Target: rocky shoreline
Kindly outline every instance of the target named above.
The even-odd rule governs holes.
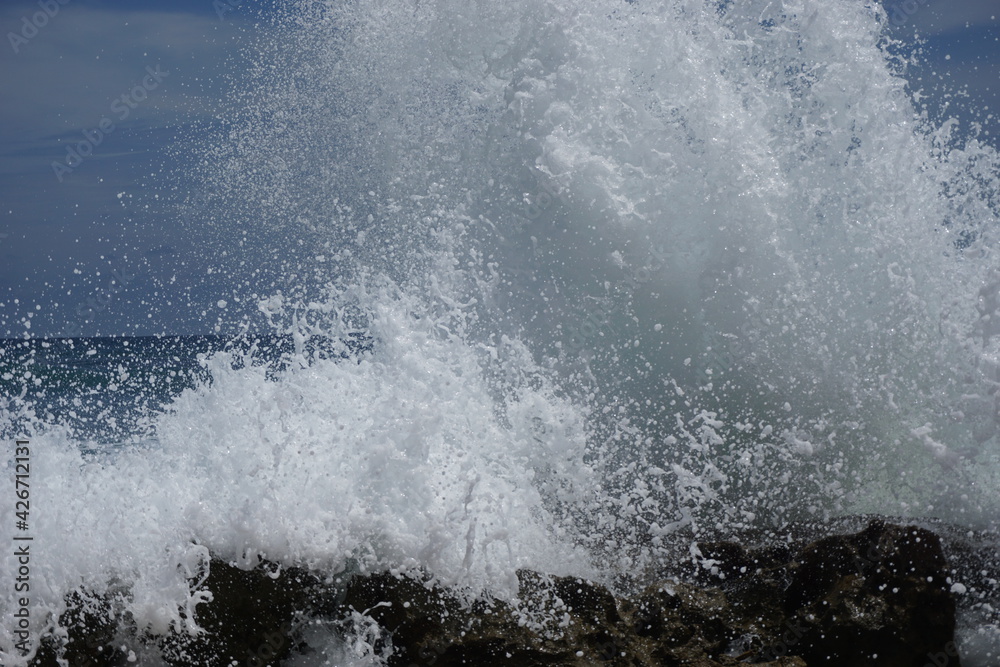
[[[425,573],[378,573],[326,579],[302,569],[280,569],[265,561],[251,571],[214,559],[204,586],[214,599],[198,605],[196,622],[205,632],[146,638],[126,630],[115,595],[93,596],[81,591],[70,595],[59,624],[65,631],[47,636],[32,666],[54,667],[60,658],[73,667],[145,664],[144,656],[156,656],[156,664],[240,667],[284,664],[293,654],[309,663],[308,633],[321,629],[332,634],[367,628],[367,645],[387,656],[388,665],[614,665],[618,666],[689,665],[701,667],[753,664],[784,667],[827,664],[899,667],[954,667],[962,664],[956,644],[956,599],[974,578],[980,592],[996,594],[996,584],[983,564],[995,569],[994,559],[970,547],[956,531],[895,523],[881,517],[802,528],[779,543],[747,548],[734,542],[699,542],[688,578],[660,580],[620,596],[591,581],[519,571],[519,605],[486,598],[467,603],[457,593],[434,585]],[[834,534],[853,524],[857,531]]]

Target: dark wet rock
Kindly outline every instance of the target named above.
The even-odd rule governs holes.
[[[847,534],[831,535],[812,525],[769,545],[751,548],[735,542],[704,542],[697,545],[694,575],[682,581],[664,579],[623,595],[590,581],[520,570],[517,602],[480,597],[437,585],[429,572],[379,572],[336,580],[294,568],[277,572],[271,563],[247,571],[215,559],[201,588],[212,593],[212,600],[198,605],[195,620],[203,633],[145,637],[131,628],[121,598],[73,593],[59,623],[67,632],[49,638],[35,665],[55,665],[57,655],[72,665],[127,665],[131,649],[169,665],[279,665],[290,655],[308,653],[302,631],[307,620],[314,619],[343,631],[361,622],[379,627],[375,644],[392,666],[533,665],[691,666],[762,665],[777,667],[816,665],[959,666],[954,640],[956,606],[949,577],[959,571],[947,562],[939,535],[925,527],[897,525],[878,518]],[[987,562],[982,554],[965,569]]]
[[[938,536],[925,529],[913,526],[902,527],[874,521],[863,531],[855,535],[830,537],[812,544],[800,554],[791,585],[786,595],[786,611],[800,636],[797,652],[809,662],[820,661],[831,655],[859,664],[867,661],[888,666],[922,665],[930,654],[938,652],[955,639],[955,605],[947,583],[947,566]]]
[[[59,621],[61,627],[75,630],[58,641],[54,634],[44,638],[33,665],[57,665],[60,659],[75,667],[116,667],[129,664],[127,655],[116,640],[120,633],[120,597],[112,593],[105,595],[97,595],[85,590],[71,592],[66,599],[66,608]]]
[[[826,664],[833,659],[848,664],[869,664],[922,667],[930,657],[946,650],[954,653],[947,664],[960,665],[955,647],[956,607],[948,580],[949,571],[938,535],[918,526],[898,526],[875,518],[859,533],[822,537],[792,551],[785,560],[779,551],[746,550],[733,543],[698,545],[720,590],[724,591],[735,614],[726,623],[732,630],[742,630],[756,661],[794,654],[809,664]]]
[[[382,573],[355,579],[346,593],[344,604],[349,610],[362,612],[391,633],[394,650],[389,665],[480,665],[504,663],[519,665],[559,665],[592,664],[597,653],[613,653],[615,638],[606,631],[615,628],[618,621],[617,602],[606,589],[582,580],[551,578],[523,570],[519,573],[521,605],[517,608],[503,601],[490,599],[464,600],[424,579],[402,574]],[[557,632],[534,626],[530,618],[551,618],[557,608],[560,615],[571,615],[580,621]],[[589,661],[580,661],[586,655]]]
[[[339,612],[338,602],[343,587],[300,568],[281,569],[277,565],[263,562],[256,568],[247,570],[214,558],[200,589],[211,592],[211,601],[198,604],[195,621],[202,631],[195,634],[176,632],[163,637],[150,637],[137,630],[128,615],[122,612],[125,594],[95,595],[77,591],[67,596],[67,609],[59,618],[60,630],[43,638],[42,647],[32,665],[36,667],[56,667],[60,658],[72,666],[112,667],[136,664],[137,655],[151,656],[166,665],[212,667],[217,666],[278,664],[296,648],[298,630],[307,619],[317,615],[336,616]]]
[[[301,568],[281,568],[273,564],[263,563],[249,570],[216,559],[211,561],[208,577],[200,587],[211,593],[211,601],[199,604],[196,609],[196,622],[204,632],[195,635],[175,633],[157,642],[164,660],[170,665],[193,665],[229,667],[234,662],[241,666],[276,664],[289,655],[298,643],[296,631],[312,616],[335,614],[337,609],[337,580],[327,581]]]
[[[431,665],[440,666],[508,664],[522,666],[554,666],[579,667],[598,664],[624,667],[685,665],[707,667],[744,664],[753,654],[737,655],[729,651],[733,633],[726,623],[733,618],[725,595],[717,588],[703,589],[692,585],[675,583],[653,586],[633,597],[616,599],[604,586],[574,577],[551,577],[521,570],[518,606],[495,600],[470,603],[422,578],[384,573],[354,580],[344,602],[355,612],[362,611],[391,633],[393,652],[388,664],[395,666]],[[756,663],[777,667],[802,667],[807,663],[795,656],[783,656]]]

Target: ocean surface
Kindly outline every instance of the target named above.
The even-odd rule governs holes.
[[[249,566],[259,557],[318,570],[424,568],[443,582],[509,599],[520,567],[608,581],[687,553],[693,540],[859,513],[934,518],[971,529],[996,528],[1000,512],[1000,270],[997,263],[1000,159],[992,145],[920,103],[919,82],[908,80],[908,50],[890,39],[882,6],[855,0],[708,2],[373,0],[293,3],[255,38],[252,69],[235,77],[224,131],[193,131],[179,141],[198,186],[178,195],[178,225],[201,225],[250,267],[266,265],[287,278],[270,292],[226,295],[255,301],[268,334],[232,339],[189,337],[5,341],[0,346],[0,429],[13,473],[15,437],[30,441],[31,512],[27,530],[15,527],[13,490],[0,490],[0,541],[32,535],[30,637],[37,640],[74,588],[128,587],[131,622],[151,634],[187,630],[206,553]],[[0,587],[0,663],[19,665],[13,617],[18,595]],[[1000,656],[998,628],[986,624],[963,632],[984,666]],[[328,637],[347,665],[381,664],[364,642]],[[0,582],[11,581],[19,567],[12,549],[0,556]]]

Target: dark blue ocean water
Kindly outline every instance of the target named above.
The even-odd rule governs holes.
[[[219,337],[199,336],[160,337],[0,340],[0,394],[27,411],[23,418],[31,415],[47,423],[61,423],[71,428],[78,439],[99,443],[112,443],[144,436],[144,420],[204,375],[199,364],[199,356],[226,348],[229,342]]]
[[[70,429],[73,437],[90,448],[139,441],[151,436],[150,417],[165,409],[183,391],[209,379],[202,364],[209,354],[222,351],[234,352],[235,363],[281,363],[281,359],[295,348],[289,336],[266,335],[253,337],[225,338],[217,336],[157,336],[101,338],[15,339],[0,340],[0,394],[17,417],[6,428],[21,429],[30,421],[61,425]]]
[[[259,335],[233,338],[214,336],[184,336],[33,339],[0,339],[0,396],[15,417],[5,428],[19,431],[29,421],[63,425],[71,430],[71,435],[89,448],[99,448],[143,440],[153,436],[150,418],[163,410],[183,391],[210,380],[203,363],[210,354],[224,351],[233,353],[233,364],[269,364],[275,369],[281,368],[296,347],[291,336]],[[305,341],[306,354],[325,356],[331,353],[319,338]],[[361,343],[353,343],[351,349],[361,349]]]

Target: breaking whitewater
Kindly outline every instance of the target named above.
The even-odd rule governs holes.
[[[108,400],[128,378],[86,387],[65,375],[66,409],[43,409],[29,363],[0,407],[4,439],[30,442],[31,526],[30,595],[1,589],[0,663],[19,665],[18,600],[28,598],[28,648],[54,634],[72,591],[112,596],[132,660],[157,665],[156,636],[198,632],[198,608],[213,596],[204,586],[210,556],[249,570],[261,560],[330,577],[343,572],[428,572],[437,584],[517,605],[518,569],[589,578],[613,588],[692,554],[696,541],[768,534],[794,523],[861,514],[938,519],[964,530],[993,529],[1000,512],[1000,265],[997,261],[998,155],[990,145],[917,104],[905,47],[892,41],[882,6],[861,0],[710,2],[375,0],[297,3],[255,37],[251,68],[232,87],[224,130],[191,135],[182,143],[198,181],[177,217],[248,266],[268,266],[283,276],[268,292],[236,288],[227,299],[256,302],[272,333],[292,341],[279,352],[249,342],[203,355],[191,385],[149,400],[113,445],[86,432],[71,406]],[[355,634],[323,635],[341,664],[382,664],[368,624]],[[16,524],[4,519],[0,582],[17,579]],[[996,627],[966,626],[959,642],[996,656]],[[1,516],[14,517],[15,495],[0,493]]]

